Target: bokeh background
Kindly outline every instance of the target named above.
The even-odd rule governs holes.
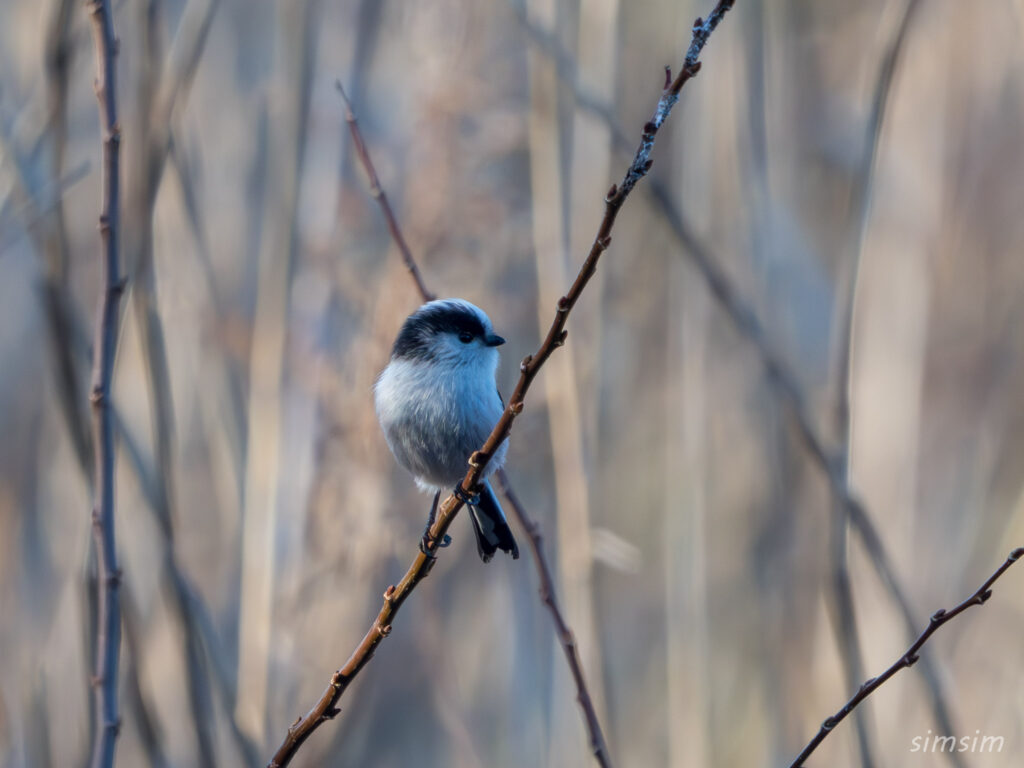
[[[508,469],[516,489],[539,522],[615,760],[620,766],[784,766],[862,679],[894,661],[933,610],[965,599],[1024,537],[1024,268],[1024,2],[740,0],[706,47],[703,67],[659,138],[652,175],[628,200],[598,274],[571,318],[569,342],[540,374],[512,436]],[[619,179],[660,92],[665,64],[680,65],[692,21],[711,1],[233,0],[115,0],[124,165],[123,252],[129,277],[116,370],[118,548],[124,565],[121,765],[261,765],[354,647],[414,553],[429,501],[393,463],[373,417],[371,387],[402,319],[420,303],[354,156],[334,80],[346,83],[383,182],[431,290],[482,305],[508,341],[498,379],[507,393],[589,246],[609,183]],[[99,262],[100,146],[90,25],[78,1],[0,0],[0,711],[0,765],[84,766],[90,740],[93,634],[88,377]],[[391,636],[342,701],[342,714],[303,746],[296,766],[586,766],[590,762],[569,676],[540,600],[531,555],[481,564],[461,517],[451,546],[402,611]],[[1019,766],[1024,755],[1024,571],[1009,571],[989,602],[940,631],[920,664],[887,684],[821,746],[814,765]],[[1001,754],[912,754],[912,738],[945,733],[1004,737]],[[843,497],[860,500],[882,551],[849,522]]]

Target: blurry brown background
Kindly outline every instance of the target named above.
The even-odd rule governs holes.
[[[894,50],[906,2],[740,1],[706,47],[702,75],[688,85],[656,148],[653,175],[628,201],[598,275],[570,320],[569,343],[541,373],[512,436],[508,471],[542,526],[568,617],[576,631],[612,752],[620,766],[784,766],[853,689],[843,668],[834,572],[850,574],[864,677],[884,669],[909,644],[905,620],[855,532],[848,535],[824,474],[799,437],[792,395],[761,362],[767,349],[784,364],[808,422],[849,471],[918,621],[965,598],[1024,536],[1024,337],[1022,333],[1024,226],[1024,2],[919,2]],[[508,392],[596,231],[605,191],[628,163],[610,119],[634,142],[658,97],[665,63],[678,67],[703,2],[548,0],[511,1],[123,0],[115,3],[124,162],[123,253],[130,280],[116,370],[118,543],[125,574],[120,765],[260,765],[354,647],[414,552],[429,501],[392,462],[373,416],[371,388],[401,321],[419,303],[353,155],[334,81],[346,83],[383,181],[432,291],[479,303],[508,340],[498,382]],[[92,42],[80,2],[0,0],[0,697],[0,765],[82,766],[89,741],[90,618],[88,368],[98,277],[99,143]],[[342,702],[342,714],[302,747],[296,766],[582,766],[590,764],[570,679],[539,600],[530,555],[481,565],[461,517],[451,547],[405,607],[391,636]],[[1024,758],[1024,571],[1009,571],[990,602],[941,630],[927,650],[955,734],[1004,736],[1002,754],[911,754],[912,738],[941,731],[923,664],[896,677],[862,708],[872,765],[1018,766]],[[760,318],[760,345],[736,329],[670,217],[682,215],[738,301]],[[813,765],[861,765],[858,730],[851,718],[823,744]],[[880,70],[893,63],[884,112],[872,127]],[[849,381],[849,430],[841,414]]]

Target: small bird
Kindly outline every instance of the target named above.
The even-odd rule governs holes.
[[[420,547],[426,553],[431,542],[429,531],[435,518],[441,490],[454,488],[465,476],[469,456],[483,445],[505,408],[494,379],[500,355],[496,349],[506,341],[494,333],[488,316],[472,303],[458,298],[427,302],[406,319],[394,343],[389,363],[378,378],[374,389],[376,413],[387,442],[398,463],[413,475],[419,488],[436,493]],[[518,559],[518,547],[487,477],[505,463],[507,440],[500,445],[486,467],[469,512],[481,558],[486,564],[499,549]]]

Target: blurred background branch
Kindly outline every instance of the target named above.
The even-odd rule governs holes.
[[[269,184],[265,200],[264,231],[261,241],[250,365],[244,497],[236,716],[245,732],[257,743],[265,742],[268,666],[271,643],[272,600],[276,563],[275,552],[280,468],[282,401],[286,362],[286,334],[291,294],[291,278],[297,253],[298,197],[304,151],[315,46],[313,42],[320,7],[316,0],[304,0],[293,5],[280,5],[276,53],[284,69],[279,93],[283,103],[278,116],[271,124]]]
[[[865,235],[868,226],[876,161],[890,92],[902,49],[914,14],[919,5],[918,0],[908,0],[883,55],[872,91],[871,111],[866,122],[862,154],[852,176],[847,242],[846,279],[850,287],[836,330],[838,337],[834,344],[836,393],[836,427],[839,438],[835,473],[843,482],[846,495],[850,496],[852,484],[850,460],[852,449],[851,413],[852,377],[857,289]],[[843,663],[846,685],[851,688],[864,678],[861,643],[858,634],[855,605],[849,570],[848,537],[849,517],[841,504],[833,503],[830,524],[830,555],[832,562],[832,618]],[[938,674],[928,656],[921,667],[931,694],[931,703],[938,728],[944,733],[957,732],[944,700]],[[864,766],[875,765],[866,710],[856,710],[855,717],[859,748]],[[913,637],[917,623],[908,606],[903,615],[909,637]],[[907,604],[901,589],[893,577],[893,590],[902,606]],[[953,765],[962,766],[963,760],[958,753],[951,752],[948,759]]]

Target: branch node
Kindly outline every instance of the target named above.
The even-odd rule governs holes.
[[[617,195],[618,189],[617,185],[614,183],[612,183],[604,199],[604,203],[611,203]]]
[[[1024,556],[1024,547],[1020,547],[1013,550],[1010,554],[1008,558],[1009,562],[1015,562]]]
[[[554,342],[553,346],[557,348],[563,346],[566,340],[568,335],[568,330],[564,328]]]
[[[557,312],[560,314],[567,314],[570,310],[568,299],[565,295],[559,298],[557,305]]]
[[[393,601],[393,597],[395,590],[395,585],[390,585],[386,590],[383,595],[383,599],[389,603]]]
[[[533,359],[533,356],[528,354],[522,361],[520,364],[520,373],[526,373]]]
[[[117,568],[104,576],[103,583],[113,588],[119,587],[122,579],[123,569]]]
[[[607,250],[611,243],[612,239],[610,235],[599,238],[596,242],[597,246],[602,252]]]
[[[340,708],[336,707],[331,707],[326,710],[321,720],[330,720],[335,718],[341,712]]]
[[[940,623],[944,618],[946,613],[945,609],[940,609],[930,616],[930,623],[935,624]]]
[[[523,401],[518,400],[509,403],[509,408],[514,415],[518,416],[522,412],[524,405]]]
[[[469,458],[468,463],[473,469],[480,469],[486,459],[486,455],[480,451],[474,451]]]
[[[830,716],[824,720],[821,727],[824,731],[831,731],[836,726],[837,722],[834,716]]]
[[[663,90],[667,90],[671,86],[672,80],[672,72],[670,66],[667,65],[664,67],[665,79]]]
[[[386,638],[390,634],[392,630],[392,626],[389,624],[385,625],[378,625],[377,629],[379,634],[382,638]]]

